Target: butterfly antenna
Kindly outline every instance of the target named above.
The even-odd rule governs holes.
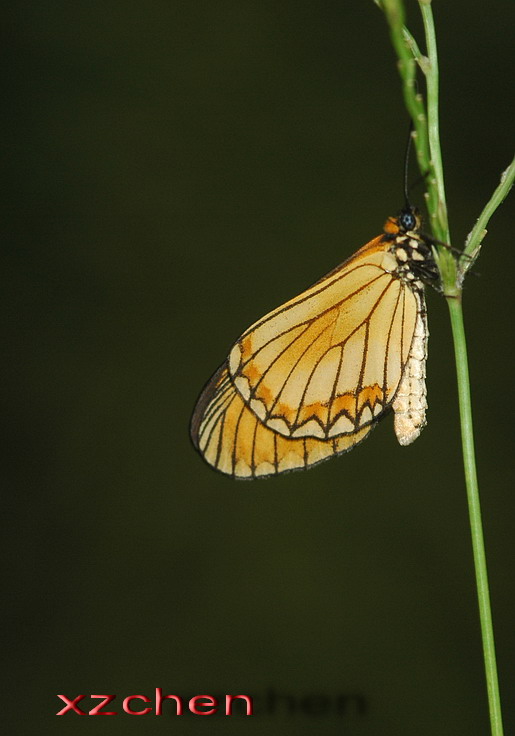
[[[413,130],[414,128],[413,123],[410,119],[409,133],[406,148],[405,154],[404,169],[404,187],[405,205],[406,209],[410,210],[412,209],[409,201],[408,190],[409,159],[413,135]]]

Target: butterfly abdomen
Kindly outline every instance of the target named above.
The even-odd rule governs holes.
[[[426,423],[426,411],[427,407],[425,375],[426,371],[428,332],[424,298],[422,292],[418,295],[419,301],[419,309],[412,343],[406,368],[393,404],[393,410],[395,415],[394,428],[398,442],[404,446],[412,443],[419,435]]]

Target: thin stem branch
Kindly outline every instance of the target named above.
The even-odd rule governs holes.
[[[458,277],[460,286],[464,277],[477,258],[479,254],[482,242],[487,232],[486,228],[491,217],[496,210],[502,203],[512,187],[515,180],[515,157],[511,163],[501,176],[500,182],[487,203],[468,236],[465,243],[465,247],[463,252],[466,257],[461,260]]]
[[[464,469],[466,483],[473,552],[480,619],[492,736],[502,736],[503,732],[501,708],[496,663],[495,647],[492,620],[485,550],[482,527],[480,501],[475,459],[469,374],[466,343],[461,298],[447,298],[451,322],[455,353]]]

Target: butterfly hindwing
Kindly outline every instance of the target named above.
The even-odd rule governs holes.
[[[305,469],[324,460],[347,451],[365,438],[374,425],[370,425],[353,434],[326,441],[311,438],[289,439],[271,430],[259,420],[242,399],[231,380],[226,363],[215,374],[202,392],[192,420],[192,438],[195,445],[206,461],[216,469],[237,478],[251,478],[267,476],[297,469]]]

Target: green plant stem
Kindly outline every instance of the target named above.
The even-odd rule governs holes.
[[[428,135],[432,169],[435,178],[434,185],[436,189],[435,197],[436,201],[436,212],[430,212],[432,219],[432,227],[436,237],[445,243],[450,245],[450,236],[447,217],[447,212],[442,159],[440,143],[439,122],[439,71],[435,29],[431,4],[431,0],[418,0],[424,24],[428,61],[426,73],[428,120]]]
[[[487,203],[484,208],[472,230],[467,237],[463,253],[467,256],[461,260],[458,278],[462,281],[465,275],[479,255],[482,241],[487,232],[486,228],[491,217],[496,210],[504,200],[513,185],[515,178],[515,157],[506,170],[502,173],[500,182]]]
[[[440,273],[443,293],[446,298],[450,314],[456,363],[463,457],[480,617],[492,736],[502,736],[503,732],[486,562],[475,459],[469,376],[461,296],[461,290],[464,274],[478,251],[488,220],[507,194],[515,176],[515,161],[504,173],[501,182],[483,211],[468,239],[465,252],[471,258],[462,258],[459,268],[451,249],[441,244],[434,251]],[[393,45],[397,53],[406,107],[414,122],[416,134],[414,138],[421,173],[426,176],[428,209],[432,230],[436,238],[447,246],[451,245],[448,222],[439,129],[439,72],[435,29],[430,0],[418,0],[424,24],[427,57],[421,55],[418,45],[404,24],[404,6],[402,0],[375,0],[387,17]],[[419,109],[424,107],[422,97],[416,91],[416,62],[426,78],[427,98],[427,116]]]
[[[452,245],[448,223],[439,127],[439,69],[435,27],[432,11],[431,0],[418,0],[424,24],[427,53],[427,62],[422,68],[426,78],[427,96],[428,139],[430,154],[430,174],[427,182],[428,192],[428,209],[430,218],[431,228],[436,238],[447,245]],[[457,283],[457,264],[452,252],[447,246],[439,245],[436,250],[436,258],[440,273],[443,293],[447,297],[458,297],[460,293]]]
[[[461,297],[447,298],[452,330],[456,364],[463,457],[469,512],[476,581],[480,618],[491,727],[492,736],[502,736],[503,732],[501,708],[498,684],[495,649],[486,561],[481,516],[480,502],[475,459],[468,362]]]

